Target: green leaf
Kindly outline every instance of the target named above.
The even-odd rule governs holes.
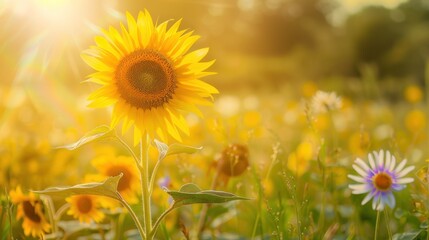
[[[167,190],[166,192],[174,199],[175,203],[174,203],[176,207],[192,204],[203,203],[223,203],[236,200],[248,200],[250,199],[238,196],[231,193],[221,191],[211,190],[202,190],[195,184],[190,183],[182,186],[179,191],[173,191]]]
[[[78,221],[72,220],[70,221],[60,221],[59,220],[58,225],[65,233],[65,237],[64,235],[63,239],[75,239],[80,237],[87,236],[91,235],[95,233],[100,233],[100,231],[109,231],[111,227],[109,224],[98,224],[93,222],[89,223],[82,223]],[[52,234],[52,238],[50,239],[58,239],[58,235]]]
[[[48,188],[44,190],[38,191],[33,191],[36,193],[48,195],[54,197],[60,197],[64,198],[73,195],[79,195],[83,194],[92,195],[97,195],[104,196],[112,198],[119,200],[121,199],[119,194],[117,191],[118,182],[123,175],[122,172],[120,175],[113,177],[108,177],[105,181],[101,182],[97,182],[81,184],[76,185],[69,187],[54,187]]]
[[[420,231],[408,232],[404,233],[396,234],[393,236],[393,240],[413,240],[418,239],[419,235],[421,234],[423,230],[418,230]]]
[[[162,142],[157,140],[156,138],[154,141],[159,153],[158,161],[159,160],[161,160],[165,158],[167,154],[169,148],[168,145]]]
[[[203,148],[201,147],[195,147],[179,144],[172,144],[171,146],[170,144],[167,154],[167,156],[176,154],[183,153],[192,154],[201,150]]]
[[[60,146],[56,148],[64,148],[70,150],[74,150],[80,147],[85,144],[110,135],[108,134],[113,132],[111,128],[110,127],[106,125],[101,125],[103,126],[99,126],[85,134],[85,135],[76,142],[71,144]]]
[[[158,161],[163,159],[167,156],[177,154],[183,153],[192,154],[202,149],[202,147],[195,147],[179,144],[173,144],[169,146],[166,144],[156,139],[154,141],[159,153],[159,157]]]

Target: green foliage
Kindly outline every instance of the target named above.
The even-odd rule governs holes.
[[[90,238],[89,236],[93,234],[97,234],[97,235],[103,232],[108,232],[110,228],[110,224],[98,224],[93,222],[89,223],[82,224],[82,223],[78,221],[73,220],[71,221],[60,221],[59,220],[58,225],[63,231],[64,229],[65,234],[62,239],[74,239],[80,237],[87,236]],[[53,236],[52,239],[58,239],[58,236]]]
[[[166,144],[155,139],[154,141],[157,148],[159,152],[159,160],[163,159],[167,156],[183,153],[192,154],[197,152],[201,150],[203,148],[201,147],[194,147],[176,143],[169,146]]]
[[[179,191],[172,191],[168,190],[167,193],[175,200],[174,205],[177,207],[185,205],[200,203],[223,203],[236,200],[248,200],[250,199],[238,196],[231,193],[221,191],[209,190],[201,190],[196,184],[189,183],[182,186]]]
[[[113,177],[108,177],[105,181],[101,182],[95,182],[75,185],[70,187],[54,187],[48,188],[44,190],[38,191],[33,191],[36,193],[48,195],[54,197],[60,197],[64,198],[73,195],[78,195],[82,194],[91,195],[97,195],[109,197],[115,199],[120,200],[121,198],[117,190],[118,183],[123,174]]]
[[[84,135],[84,136],[74,143],[62,146],[56,147],[59,148],[64,148],[70,150],[74,150],[90,142],[111,136],[112,133],[114,133],[111,128],[105,125],[103,125],[95,128]]]
[[[422,230],[417,230],[419,231],[408,232],[404,233],[396,234],[393,236],[393,240],[415,240],[424,239],[423,237],[426,235],[424,231]]]

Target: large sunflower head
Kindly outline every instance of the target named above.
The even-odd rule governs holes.
[[[75,218],[79,219],[80,222],[84,222],[89,223],[92,219],[96,222],[100,222],[104,217],[104,213],[100,210],[99,205],[98,196],[92,195],[76,195],[65,199],[70,204],[70,208],[67,213]]]
[[[105,155],[94,159],[92,162],[93,165],[99,172],[98,176],[92,176],[92,180],[99,180],[104,179],[108,177],[116,176],[122,173],[123,175],[118,183],[117,189],[122,196],[130,203],[138,203],[138,197],[136,196],[140,186],[140,177],[138,170],[132,157],[125,156]]]
[[[9,195],[10,195],[12,203],[17,204],[17,219],[23,219],[22,225],[25,235],[28,236],[39,237],[50,230],[50,225],[47,221],[45,216],[43,212],[43,204],[31,191],[28,195],[23,193],[19,186],[15,191],[12,190]]]
[[[168,28],[168,20],[158,25],[154,24],[147,10],[139,13],[138,18],[134,19],[130,13],[126,13],[128,28],[121,24],[120,31],[112,27],[103,31],[104,35],[95,37],[96,45],[83,52],[82,57],[87,64],[97,71],[90,75],[88,81],[102,85],[88,97],[93,107],[104,107],[113,105],[112,128],[122,121],[122,131],[126,132],[133,124],[134,128],[134,142],[138,143],[143,135],[147,134],[152,138],[157,138],[166,141],[170,138],[180,141],[182,133],[189,134],[188,127],[182,112],[194,112],[201,115],[196,105],[211,105],[212,95],[218,93],[216,88],[200,80],[203,77],[214,73],[206,71],[215,61],[201,62],[208,52],[208,48],[199,49],[192,52],[188,52],[199,36],[185,30],[179,30],[180,20]]]

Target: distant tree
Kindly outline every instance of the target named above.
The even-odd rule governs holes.
[[[413,78],[421,82],[424,81],[424,70],[426,62],[429,58],[429,5],[427,1],[421,0],[410,0],[393,9],[389,9],[382,7],[370,6],[349,17],[344,25],[344,31],[352,49],[353,70],[357,75],[362,64],[372,64],[378,68],[378,72],[381,78],[391,77],[400,78]]]

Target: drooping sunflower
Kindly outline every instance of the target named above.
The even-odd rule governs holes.
[[[123,175],[119,181],[117,189],[121,195],[125,200],[131,204],[138,202],[137,192],[139,191],[140,187],[140,176],[138,170],[134,161],[132,157],[126,156],[117,156],[108,154],[98,157],[92,160],[92,164],[99,172],[99,174],[91,177],[91,180],[103,180],[109,177],[116,176],[122,173]],[[109,202],[108,204],[102,204],[106,207],[111,207]],[[104,203],[107,201],[104,198],[100,200]],[[113,204],[115,206],[117,204]]]
[[[80,222],[90,223],[92,219],[96,222],[102,221],[104,217],[104,213],[100,210],[100,203],[98,200],[98,196],[92,195],[76,195],[65,199],[70,204],[70,208],[67,213],[67,214],[71,215],[75,218],[79,219]]]
[[[138,143],[143,135],[147,134],[152,138],[158,138],[165,141],[172,138],[180,142],[182,133],[189,135],[189,130],[183,114],[185,112],[192,112],[202,115],[196,105],[210,105],[212,101],[212,95],[219,93],[216,88],[199,79],[214,73],[206,71],[215,61],[201,62],[208,52],[208,47],[188,52],[199,36],[185,30],[179,30],[180,20],[168,28],[168,20],[158,25],[154,24],[149,12],[145,10],[144,12],[140,12],[136,20],[128,11],[126,14],[128,29],[121,23],[119,31],[111,26],[108,30],[103,30],[104,35],[95,37],[96,45],[82,53],[82,59],[97,72],[90,75],[88,81],[103,85],[89,96],[92,107],[105,107],[113,105],[113,109],[111,125],[116,127],[121,120],[123,134],[134,124],[134,143]]]
[[[12,203],[17,204],[17,219],[23,219],[22,227],[26,236],[40,237],[50,230],[51,226],[47,221],[43,212],[43,204],[31,191],[28,195],[23,193],[19,186],[15,191],[12,190],[9,194],[11,198]]]

